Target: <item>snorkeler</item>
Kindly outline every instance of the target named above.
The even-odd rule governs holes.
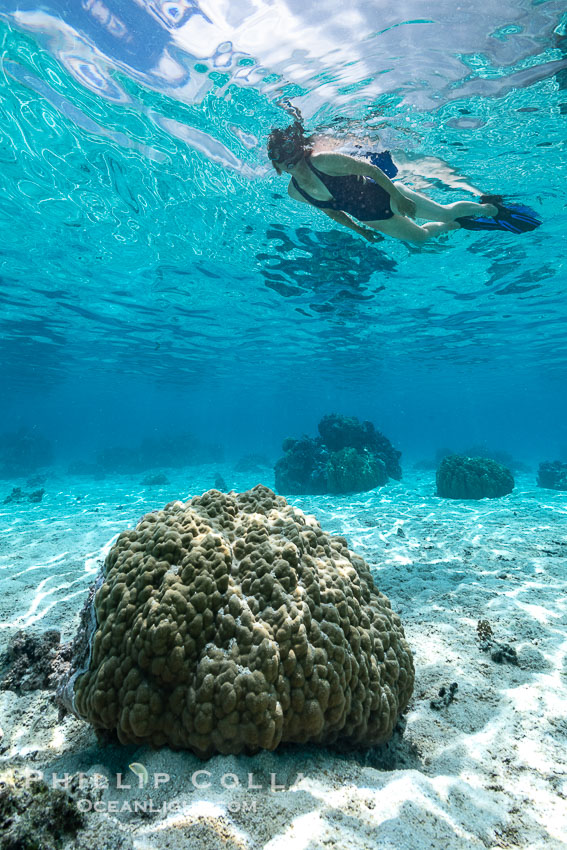
[[[388,153],[370,154],[364,159],[337,152],[313,152],[313,138],[305,136],[301,122],[296,120],[288,128],[272,130],[268,142],[268,155],[278,175],[286,172],[292,175],[287,192],[292,199],[309,204],[320,209],[333,220],[356,232],[369,241],[380,239],[379,233],[417,244],[421,244],[443,233],[462,228],[473,230],[502,230],[518,233],[534,229],[541,223],[530,208],[512,204],[504,205],[500,196],[481,196],[481,203],[465,201],[444,205],[435,202],[399,182],[393,183],[388,174],[395,176],[397,170]],[[426,224],[418,225],[412,218],[425,219]]]

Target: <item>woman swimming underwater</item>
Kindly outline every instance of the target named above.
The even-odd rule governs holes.
[[[274,129],[268,139],[268,155],[278,175],[285,171],[292,176],[287,190],[292,199],[309,204],[322,210],[327,216],[371,241],[380,238],[376,232],[417,244],[421,244],[447,231],[463,228],[473,230],[505,230],[518,233],[533,229],[541,223],[528,208],[510,204],[505,207],[500,196],[481,196],[481,203],[465,201],[444,205],[435,202],[399,182],[394,183],[383,169],[388,170],[388,155],[382,160],[373,156],[374,162],[381,162],[382,167],[367,160],[335,152],[314,152],[312,139],[305,135],[301,122],[297,120],[284,130]],[[419,225],[412,218],[424,219],[427,223]],[[397,170],[389,158],[391,164],[394,175]]]

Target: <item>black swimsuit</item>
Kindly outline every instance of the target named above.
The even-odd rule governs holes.
[[[391,218],[394,214],[390,207],[390,195],[371,178],[359,175],[349,175],[331,176],[317,169],[309,157],[305,159],[308,166],[333,196],[326,200],[320,200],[311,196],[300,187],[295,178],[292,178],[292,182],[297,191],[311,204],[322,209],[331,209],[344,212],[362,221],[382,220]]]

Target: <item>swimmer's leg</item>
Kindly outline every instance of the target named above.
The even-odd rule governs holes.
[[[442,205],[407,187],[398,181],[395,185],[402,194],[416,204],[416,218],[424,219],[434,222],[452,222],[457,218],[463,216],[494,216],[497,212],[497,208],[490,204],[480,204],[475,202],[461,201],[446,205]],[[395,201],[391,199],[391,207],[394,212],[398,212]]]
[[[406,216],[395,215],[388,219],[372,221],[364,221],[365,225],[392,237],[415,244],[422,244],[434,237],[451,230],[460,229],[460,225],[452,221],[443,222],[439,221],[426,223],[420,226]]]

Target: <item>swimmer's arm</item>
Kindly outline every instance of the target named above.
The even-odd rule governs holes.
[[[415,204],[404,196],[395,185],[380,168],[366,161],[343,154],[330,153],[326,154],[321,153],[312,157],[316,167],[328,174],[334,176],[353,174],[369,177],[385,190],[396,203],[401,214],[410,215],[415,215]]]

